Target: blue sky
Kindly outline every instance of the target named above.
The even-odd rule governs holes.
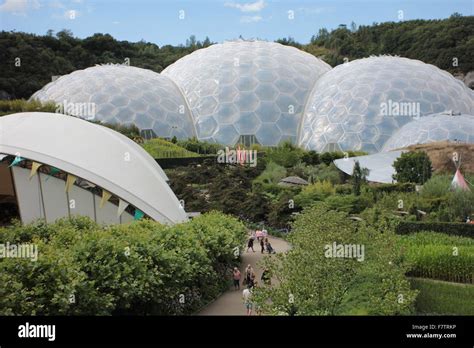
[[[313,34],[323,27],[331,29],[341,24],[349,25],[353,21],[357,24],[370,24],[374,22],[399,21],[399,16],[403,15],[403,20],[448,18],[454,11],[466,15],[474,15],[474,0],[296,0],[137,0],[0,0],[0,30],[12,30],[43,34],[49,29],[56,31],[66,28],[71,30],[75,36],[83,38],[98,32],[110,34],[120,40],[138,41],[142,39],[162,45],[167,44],[184,44],[187,38],[193,34],[201,40],[208,36],[213,41],[218,42],[239,37],[272,40],[290,36],[302,43],[307,43]]]

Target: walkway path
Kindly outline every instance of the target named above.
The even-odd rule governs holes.
[[[216,300],[211,303],[198,313],[198,315],[245,315],[246,313],[242,298],[242,292],[243,288],[241,284],[241,290],[234,290],[233,286]],[[247,253],[245,250],[242,256],[242,262],[240,268],[243,279],[245,271],[246,265],[251,264],[255,271],[256,275],[256,279],[260,282],[260,278],[263,270],[259,267],[256,266],[257,262],[268,255],[268,253],[261,254],[260,250],[260,246],[256,240],[254,244],[255,254],[251,250]],[[285,241],[281,239],[269,236],[270,243],[277,253],[284,252],[289,249],[289,244]]]

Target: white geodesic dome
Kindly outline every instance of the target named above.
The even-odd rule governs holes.
[[[273,146],[285,139],[296,141],[297,130],[307,98],[316,80],[332,67],[312,55],[295,48],[271,42],[238,40],[226,42],[198,50],[182,58],[165,69],[162,74],[174,80],[180,87],[186,97],[195,120],[197,135],[200,139],[231,145],[239,141],[241,136],[254,136],[257,142],[263,145]]]
[[[411,145],[427,143],[446,140],[451,141],[457,141],[465,143],[474,143],[474,116],[465,114],[461,115],[453,115],[440,114],[423,117],[412,121],[406,124],[393,134],[391,138],[384,144],[383,151],[390,151],[407,147]]]
[[[141,130],[151,130],[159,137],[171,138],[175,136],[181,139],[195,136],[194,127],[191,114],[185,100],[178,87],[167,77],[149,70],[122,65],[99,65],[65,75],[45,86],[34,94],[30,99],[36,99],[43,102],[53,101],[62,105],[90,103],[94,105],[95,116],[85,115],[74,111],[68,113],[76,116],[108,123],[127,125],[133,124]],[[78,111],[83,110],[77,107]]]
[[[436,67],[417,60],[388,56],[381,56],[356,60],[340,65],[325,74],[317,81],[306,106],[298,135],[298,144],[304,148],[320,151],[335,150],[361,150],[373,153],[380,151],[385,143],[399,128],[416,118],[447,111],[458,113],[470,113],[474,106],[474,93],[450,74]],[[419,113],[415,112],[419,107]]]

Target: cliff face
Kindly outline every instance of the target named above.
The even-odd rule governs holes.
[[[440,142],[434,142],[426,144],[414,145],[407,147],[408,150],[415,151],[423,151],[427,153],[433,165],[434,173],[446,173],[451,174],[455,172],[455,167],[453,161],[453,156],[456,152],[461,159],[461,169],[464,174],[474,174],[474,144],[456,143],[454,142],[442,141]]]

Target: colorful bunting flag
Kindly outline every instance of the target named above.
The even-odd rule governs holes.
[[[59,173],[60,171],[60,169],[54,167],[50,167],[50,172],[48,176],[45,181],[46,181],[50,178],[49,177]]]
[[[14,160],[12,162],[9,167],[12,167],[25,160],[25,159],[19,156],[16,156]]]
[[[109,200],[112,195],[111,193],[103,189],[102,192],[102,197],[100,203],[99,208],[103,208],[104,204]]]
[[[33,162],[32,165],[30,174],[29,179],[31,180],[32,177],[36,174],[38,170],[42,165],[42,164],[37,162]]]
[[[117,217],[120,217],[125,210],[129,204],[121,199],[119,199],[118,211],[117,212]]]
[[[143,218],[144,214],[142,211],[136,208],[135,210],[134,219],[135,220],[141,220],[139,219]]]
[[[66,192],[69,192],[70,188],[72,187],[75,182],[77,178],[77,177],[71,174],[68,174],[67,177],[65,189]]]

